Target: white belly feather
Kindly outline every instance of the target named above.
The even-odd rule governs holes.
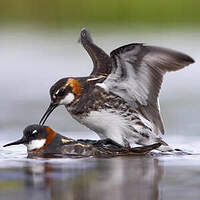
[[[134,124],[134,120],[130,120],[130,118],[127,119],[127,118],[122,115],[116,110],[107,109],[103,109],[99,111],[91,111],[87,117],[79,118],[75,116],[74,116],[78,121],[97,133],[101,139],[109,138],[122,145],[124,145],[127,143],[131,144],[134,143],[138,143],[138,141],[144,141],[144,140],[141,140],[142,136],[139,132],[144,132],[149,135],[149,139],[145,138],[145,144],[150,144],[155,143],[155,141],[158,137],[152,132],[151,131],[146,129],[142,126],[135,123]],[[132,118],[135,115],[133,114]]]
[[[123,134],[126,128],[126,122],[123,117],[122,117],[118,114],[109,112],[108,110],[103,110],[99,111],[94,111],[90,112],[89,116],[82,121],[82,123],[83,123],[98,134],[101,139],[110,138],[115,141],[119,143],[119,144],[123,144]]]

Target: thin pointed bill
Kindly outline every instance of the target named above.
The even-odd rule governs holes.
[[[58,105],[59,104],[53,104],[51,103],[48,108],[47,110],[41,119],[39,123],[39,125],[44,125],[44,124],[49,116]]]
[[[3,146],[4,147],[15,145],[24,144],[27,142],[24,140],[24,138],[21,139],[11,143],[9,143]]]

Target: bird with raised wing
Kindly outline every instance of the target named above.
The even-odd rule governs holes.
[[[164,128],[159,106],[159,94],[164,74],[167,72],[179,70],[195,62],[189,55],[173,50],[165,48],[147,45],[142,43],[133,43],[118,48],[114,50],[108,55],[94,43],[88,31],[83,29],[80,35],[80,39],[81,43],[93,61],[93,72],[87,77],[70,77],[61,79],[54,84],[50,89],[51,102],[46,112],[41,119],[40,124],[44,124],[47,118],[57,106],[64,105],[73,118],[98,134],[101,139],[109,139],[123,146],[128,147],[135,144],[144,145],[150,145],[158,142],[162,142],[162,147],[167,147],[159,149],[170,149],[166,143],[162,140],[160,133],[164,134]]]

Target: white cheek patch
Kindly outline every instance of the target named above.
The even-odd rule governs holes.
[[[38,140],[33,140],[26,145],[29,152],[30,151],[36,149],[41,149],[39,148],[43,147],[46,142],[46,139],[36,139]]]
[[[72,93],[70,93],[66,95],[65,98],[60,101],[60,104],[63,105],[63,104],[66,105],[71,103],[75,98],[74,94]]]

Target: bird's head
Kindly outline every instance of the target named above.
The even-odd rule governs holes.
[[[56,132],[51,129],[51,128],[47,126],[43,126],[35,124],[33,125],[31,125],[25,128],[23,132],[23,137],[20,139],[14,142],[4,145],[4,147],[15,145],[23,144],[24,145],[27,147],[28,152],[39,152],[43,150],[52,142],[56,135]]]
[[[62,105],[68,106],[70,105],[78,99],[81,93],[82,87],[81,89],[81,85],[78,79],[72,78],[63,78],[58,81],[50,88],[50,92],[51,102],[47,110],[41,119],[39,124],[43,125],[47,119],[48,117],[57,106]]]

